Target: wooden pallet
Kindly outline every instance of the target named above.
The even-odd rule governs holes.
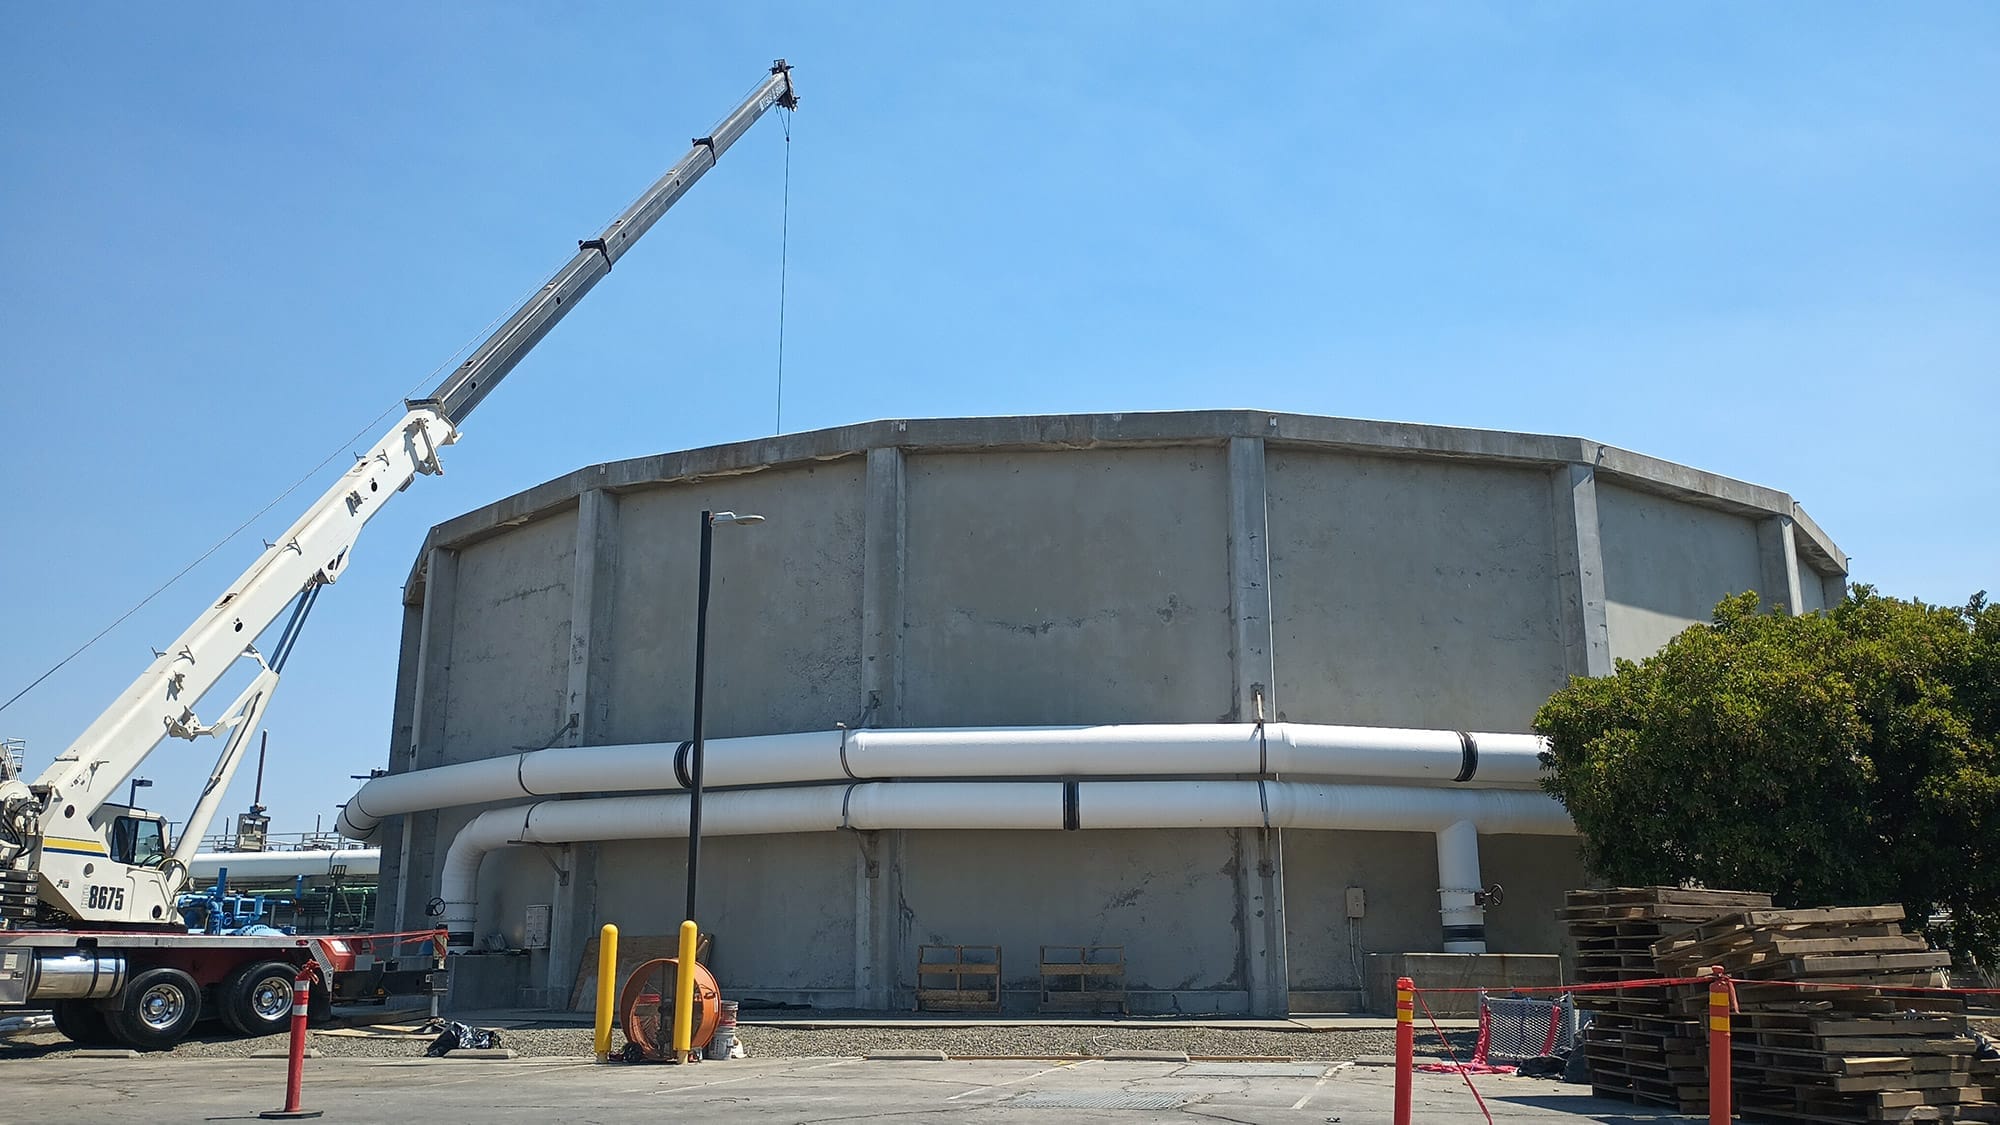
[[[1883,1006],[1875,1013],[1836,1007],[1834,1002],[1781,1002],[1766,1010],[1750,1000],[1735,1018],[1732,1065],[1740,1108],[1746,1117],[1854,1122],[1978,1119],[1959,1115],[1960,1107],[1979,1110],[1994,1101],[1986,1084],[1973,1074],[1974,1048],[1963,1013],[1897,1011],[1888,997],[1848,994],[1841,1000]]]
[[[1099,1011],[1114,1005],[1121,1014],[1129,1013],[1125,976],[1124,946],[1120,945],[1044,946],[1040,946],[1041,1010]]]
[[[920,945],[917,969],[916,1006],[919,1011],[1000,1011],[1002,999],[1001,948],[996,945]],[[941,983],[947,978],[952,982],[948,988]]]
[[[1592,1025],[1585,1033],[1584,1048],[1594,1089],[1600,1093],[1699,1114],[1706,1112],[1705,989],[1649,986],[1636,989],[1574,993],[1577,1007],[1594,1013]],[[1724,917],[1771,906],[1769,896],[1755,893],[1652,887],[1570,892],[1560,912],[1576,950],[1577,977],[1582,984],[1653,979],[1662,976],[1654,949],[1688,944],[1701,927]]]

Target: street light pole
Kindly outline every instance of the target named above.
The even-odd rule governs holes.
[[[712,568],[711,564],[713,529],[717,524],[754,524],[764,520],[760,515],[705,510],[701,512],[692,721],[686,890],[686,909],[680,931],[676,972],[672,1050],[677,1060],[691,1059],[691,1038],[693,1026],[693,972],[698,944],[698,928],[695,919],[700,844],[704,751],[704,698],[707,620]]]
[[[706,509],[701,514],[692,714],[693,726],[690,771],[689,825],[688,829],[685,920],[695,918],[702,807],[704,748],[704,699],[706,630],[712,570],[711,563],[714,514]]]

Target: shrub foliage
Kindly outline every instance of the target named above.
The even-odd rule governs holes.
[[[1609,678],[1575,680],[1540,709],[1535,727],[1551,740],[1542,786],[1566,806],[1580,831],[1586,865],[1599,877],[1621,884],[1682,883],[1770,891],[1781,905],[1903,903],[1912,919],[1949,914],[1929,927],[1936,942],[1991,964],[2000,948],[2000,605],[1988,605],[1982,593],[1958,609],[1884,597],[1868,586],[1854,586],[1841,604],[1824,613],[1790,616],[1760,613],[1754,592],[1726,599],[1716,607],[1712,624],[1690,627],[1641,664],[1621,660]]]

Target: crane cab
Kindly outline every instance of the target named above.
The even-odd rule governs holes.
[[[133,806],[106,803],[85,818],[58,812],[43,836],[38,866],[44,900],[85,924],[133,925],[170,924],[178,921],[161,910],[159,918],[146,915],[163,900],[166,877],[164,866],[170,857],[167,821],[159,815]]]

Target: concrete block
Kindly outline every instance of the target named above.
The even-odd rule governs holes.
[[[463,954],[450,957],[448,991],[443,1004],[445,1012],[512,1008],[526,979],[529,962],[527,957],[507,954]]]
[[[1552,987],[1562,984],[1560,958],[1557,954],[1487,953],[1483,954],[1400,953],[1368,955],[1371,1010],[1381,1014],[1393,1014],[1396,978],[1410,976],[1420,990],[1419,1021],[1425,1012],[1437,1017],[1477,1015],[1477,995],[1469,991],[1422,991],[1426,989],[1484,989],[1501,993],[1511,988]]]

